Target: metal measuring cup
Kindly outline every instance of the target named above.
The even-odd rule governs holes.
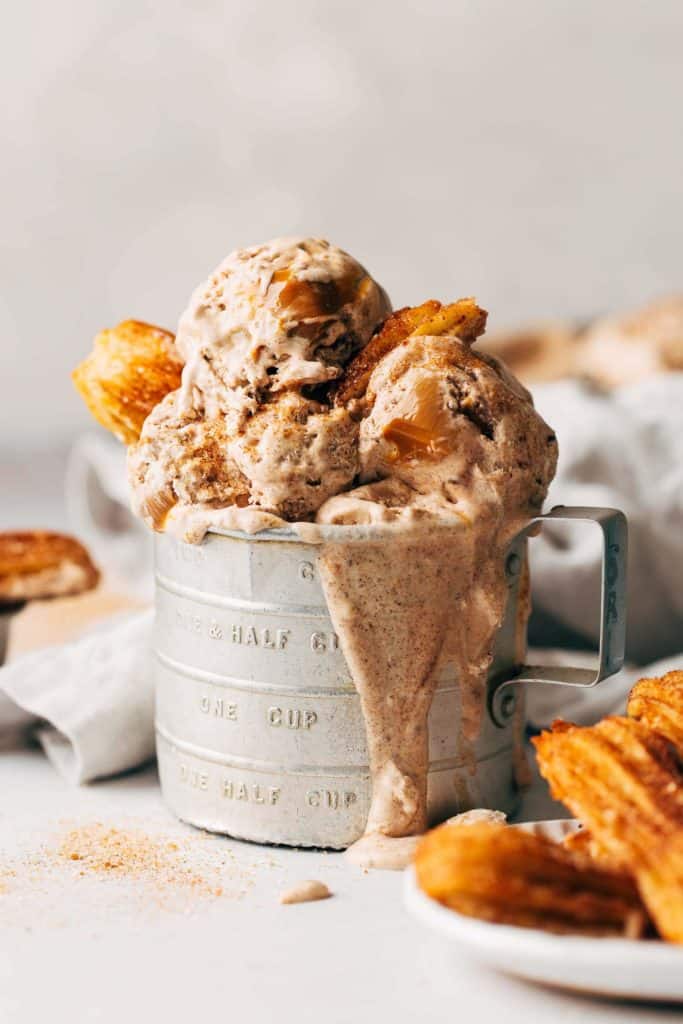
[[[331,623],[317,571],[317,546],[304,542],[292,528],[250,535],[235,531],[212,531],[200,546],[187,545],[161,534],[156,539],[157,589],[156,605],[157,699],[156,730],[161,785],[166,802],[181,819],[209,830],[259,842],[338,848],[349,846],[364,830],[371,797],[364,722],[360,702]],[[509,592],[506,614],[496,639],[486,701],[472,760],[458,745],[459,686],[451,668],[439,679],[429,718],[428,812],[434,822],[476,805],[514,812],[518,795],[513,761],[522,744],[523,714],[521,684],[529,681],[591,686],[622,667],[624,648],[626,525],[622,513],[610,509],[559,509],[535,518],[510,546],[506,564]],[[527,534],[549,519],[588,520],[598,525],[603,536],[602,609],[599,662],[596,671],[523,666],[520,656],[520,623],[526,624],[524,582]],[[355,527],[327,527],[328,532],[360,530]]]

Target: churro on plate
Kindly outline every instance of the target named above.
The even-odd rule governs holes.
[[[536,834],[502,824],[480,822],[461,829],[446,824],[430,832],[420,843],[415,856],[415,869],[418,883],[427,895],[462,914],[496,923],[543,929],[554,932],[602,936],[640,937],[647,927],[647,915],[633,882],[622,873],[597,866],[589,858],[569,851],[562,845]]]
[[[464,915],[489,921],[559,932],[640,937],[650,928],[672,943],[683,942],[683,671],[672,671],[662,677],[640,679],[628,697],[628,716],[610,716],[592,726],[580,727],[561,720],[533,740],[541,773],[549,783],[552,795],[573,812],[581,825],[558,842],[499,824],[476,824],[467,829],[439,828],[428,834],[417,849],[415,868],[418,884],[428,896]]]
[[[638,681],[630,693],[627,705],[627,715],[636,719],[654,731],[664,736],[683,754],[683,671],[670,671],[661,678],[644,678]]]
[[[541,772],[550,784],[552,795],[567,805],[588,829],[613,862],[635,879],[642,897],[661,935],[670,941],[683,943],[683,775],[678,754],[668,740],[633,718],[611,716],[590,727],[579,727],[559,721],[534,740]]]

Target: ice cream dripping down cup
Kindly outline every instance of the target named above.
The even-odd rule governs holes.
[[[304,847],[345,848],[362,836],[370,808],[371,786],[364,719],[359,699],[330,618],[318,572],[319,545],[305,542],[293,527],[250,535],[237,531],[210,532],[201,545],[188,545],[162,533],[156,540],[157,745],[161,784],[166,803],[181,820],[211,831],[258,842]],[[439,680],[429,715],[428,813],[433,823],[476,805],[514,812],[518,791],[516,772],[523,746],[523,684],[529,682],[590,687],[618,671],[623,662],[625,633],[626,522],[623,514],[612,509],[559,507],[530,521],[509,547],[505,564],[509,592],[505,617],[497,633],[479,732],[470,758],[459,748],[459,680],[447,670]],[[525,665],[528,576],[526,569],[527,537],[550,519],[583,520],[601,531],[602,551],[600,645],[595,670]],[[374,527],[320,527],[334,541],[336,530],[366,532]]]

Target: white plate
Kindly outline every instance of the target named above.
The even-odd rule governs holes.
[[[418,886],[412,868],[405,873],[404,899],[408,910],[425,924],[441,934],[455,949],[501,971],[544,984],[596,994],[631,999],[683,1002],[683,948],[659,941],[591,938],[579,936],[561,936],[538,930],[490,923],[467,917],[445,907],[428,897]],[[525,826],[557,840],[578,827],[574,821],[548,821]]]

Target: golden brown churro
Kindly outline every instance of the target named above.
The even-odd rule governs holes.
[[[415,855],[415,868],[419,885],[432,898],[462,914],[492,922],[546,930],[558,933],[576,933],[599,936],[625,936],[635,938],[643,934],[647,923],[647,915],[632,881],[622,874],[596,865],[587,858],[567,851],[563,846],[541,836],[501,824],[480,823],[461,828],[445,825],[430,832],[421,842]]]
[[[410,337],[449,335],[471,344],[484,331],[488,314],[471,298],[464,298],[445,306],[435,300],[429,300],[416,307],[405,307],[396,311],[385,320],[367,344],[347,367],[341,379],[335,398],[336,405],[346,405],[351,399],[363,396],[373,370],[382,358]]]
[[[589,830],[613,862],[635,878],[642,897],[660,933],[670,941],[683,943],[683,776],[677,754],[668,740],[631,718],[609,717],[594,726],[582,728],[559,721],[534,740],[541,772],[550,784],[552,795],[566,804]]]
[[[660,678],[644,678],[638,681],[630,693],[627,706],[627,714],[654,731],[664,736],[683,754],[683,671],[672,671]]]
[[[143,423],[151,411],[167,394],[180,386],[183,363],[175,350],[174,335],[160,328],[135,320],[126,320],[114,328],[104,330],[95,338],[93,351],[73,372],[72,377],[77,389],[96,420],[127,445],[139,439]]]

